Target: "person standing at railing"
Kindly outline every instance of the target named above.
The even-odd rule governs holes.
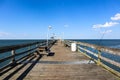
[[[48,54],[50,51],[51,50],[47,47],[45,47],[45,50]]]

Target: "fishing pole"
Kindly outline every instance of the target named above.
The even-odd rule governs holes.
[[[103,33],[98,43],[98,46],[100,46],[102,42],[103,38],[107,31],[107,28]],[[89,65],[91,61],[95,61],[91,58],[89,62],[88,63]],[[95,51],[94,49],[93,53]],[[96,49],[98,50],[97,47]],[[99,51],[100,51],[100,50],[99,49]]]

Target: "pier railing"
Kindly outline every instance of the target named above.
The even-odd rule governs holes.
[[[31,43],[16,45],[10,46],[0,47],[0,72],[5,69],[7,68],[15,65],[25,61],[30,57],[34,55],[36,54],[34,54],[38,49],[38,48],[42,46],[43,47],[44,46],[45,48],[46,44],[46,41],[44,41],[40,42],[42,41],[38,42]],[[49,48],[57,41],[55,40],[50,40],[48,44],[48,48]]]
[[[88,57],[92,60],[94,61],[99,65],[103,67],[119,77],[120,77],[120,49],[111,48],[100,46],[95,45],[81,42],[73,41],[64,41],[65,45],[65,46],[69,46],[70,48],[71,44],[72,43],[76,43],[77,45],[77,51],[81,52],[82,53]]]

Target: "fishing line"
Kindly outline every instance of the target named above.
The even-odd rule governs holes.
[[[104,36],[108,30],[106,29],[103,33],[99,41],[98,45],[100,46],[102,42]]]
[[[102,41],[104,36],[108,30],[106,29],[103,33],[98,43],[98,46],[101,46]],[[89,65],[91,61],[94,61],[96,63],[94,60],[94,59],[91,58],[88,63]],[[95,52],[95,50],[101,51],[97,49],[99,48],[97,48],[92,52]]]

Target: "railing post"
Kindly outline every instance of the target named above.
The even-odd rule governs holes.
[[[87,47],[85,46],[81,47],[86,50],[85,51],[85,53],[83,50],[83,53],[87,55],[86,51]]]
[[[15,50],[13,50],[12,49],[11,54],[13,57],[11,61],[13,63],[15,63]]]
[[[78,44],[76,44],[77,46],[77,50],[75,51],[79,52],[79,48]]]
[[[100,65],[101,63],[101,58],[100,60],[101,52],[98,48],[98,60],[97,65]]]

